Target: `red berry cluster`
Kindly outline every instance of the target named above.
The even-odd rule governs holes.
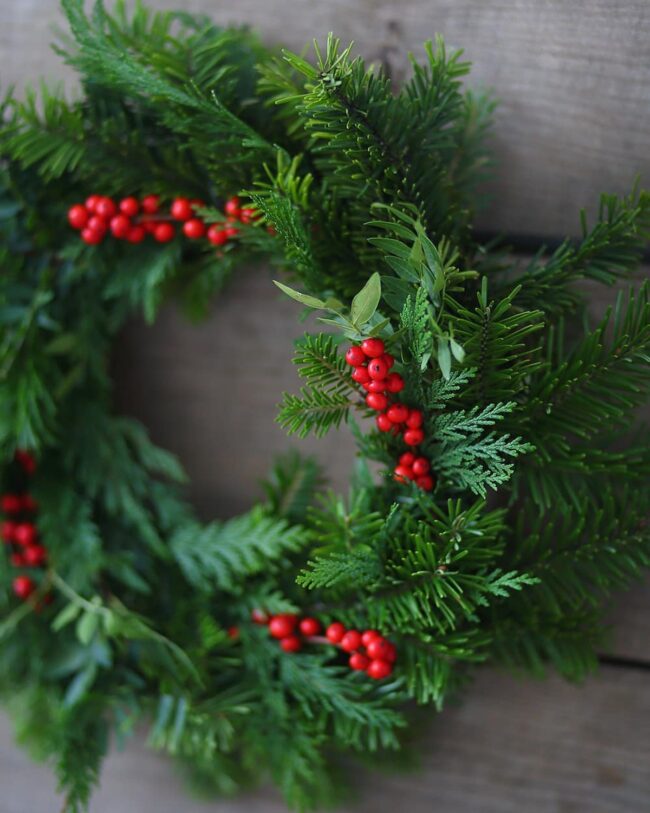
[[[15,568],[39,568],[44,566],[47,560],[47,550],[39,541],[38,531],[34,522],[34,515],[37,509],[37,505],[34,499],[25,489],[20,492],[4,493],[0,498],[0,507],[6,518],[0,526],[0,535],[4,543],[11,547],[10,561]],[[18,598],[25,600],[29,598],[36,588],[33,578],[26,575],[19,575],[12,582],[13,591]],[[36,463],[32,454],[23,450],[17,450],[14,461],[27,477],[32,476],[36,469]]]
[[[117,203],[109,197],[93,194],[82,204],[75,204],[68,211],[68,222],[75,229],[79,230],[83,241],[91,245],[100,244],[108,233],[117,239],[133,243],[141,243],[149,233],[156,242],[167,243],[176,237],[175,221],[182,223],[182,232],[188,239],[197,240],[205,237],[214,246],[223,246],[240,231],[233,222],[251,223],[256,215],[255,209],[241,208],[238,197],[232,197],[227,200],[224,207],[228,222],[207,225],[194,211],[205,206],[202,200],[178,197],[173,200],[168,214],[162,212],[160,198],[156,195],[146,195],[140,200],[133,196],[124,198]]]
[[[368,392],[365,400],[368,407],[380,413],[375,420],[380,431],[400,435],[408,446],[415,447],[422,443],[425,437],[423,427],[424,418],[421,410],[413,409],[398,401],[391,401],[391,396],[403,391],[404,383],[402,376],[395,372],[389,372],[394,364],[394,357],[385,352],[385,345],[381,339],[373,337],[365,339],[360,345],[352,345],[346,352],[346,362],[353,367],[352,378]],[[425,457],[409,452],[401,456],[395,471],[395,479],[399,482],[414,481],[422,490],[431,491],[436,483],[430,473],[430,463]]]
[[[292,653],[300,651],[304,643],[319,644],[332,644],[349,655],[348,663],[352,670],[365,672],[372,678],[378,680],[389,677],[392,673],[397,656],[396,647],[374,630],[368,630],[361,632],[352,629],[348,630],[339,622],[330,623],[322,636],[322,624],[316,619],[311,617],[300,618],[292,614],[278,614],[270,617],[258,610],[253,612],[252,617],[256,623],[267,624],[270,635],[278,640],[283,651]]]

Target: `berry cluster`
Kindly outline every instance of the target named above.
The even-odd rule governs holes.
[[[37,509],[37,504],[26,488],[3,494],[0,498],[0,507],[6,518],[0,526],[0,532],[3,542],[11,548],[10,561],[15,568],[39,568],[45,566],[47,559],[47,550],[39,541],[38,531],[34,521],[34,515]],[[13,593],[22,600],[27,600],[37,587],[29,575],[19,575],[12,581]],[[22,474],[22,479],[31,477],[37,468],[33,455],[26,451],[18,450],[15,455],[15,463]]]
[[[367,392],[365,400],[368,407],[380,413],[376,419],[378,429],[383,432],[391,432],[395,435],[400,435],[407,446],[416,447],[422,443],[425,437],[423,427],[424,418],[423,413],[391,398],[404,389],[404,381],[400,373],[390,372],[394,364],[394,357],[386,353],[384,342],[378,338],[366,338],[360,345],[350,345],[345,357],[347,363],[353,367],[352,379],[363,387]],[[430,462],[424,457],[407,451],[400,459],[394,473],[396,481],[403,483],[412,479],[422,490],[431,491],[436,483],[430,472]]]
[[[270,617],[260,611],[253,611],[252,618],[256,623],[267,624],[270,635],[278,640],[283,651],[293,653],[301,650],[304,643],[333,645],[349,655],[348,664],[353,671],[363,671],[371,678],[379,680],[389,677],[392,673],[397,656],[396,647],[374,630],[358,631],[353,629],[347,630],[341,622],[333,622],[325,629],[324,636],[321,623],[317,619],[310,617],[301,618],[291,614],[278,614]]]
[[[192,240],[206,238],[212,245],[223,246],[240,231],[233,223],[238,222],[247,224],[253,222],[256,215],[255,209],[241,208],[238,197],[231,197],[226,202],[224,208],[227,219],[226,223],[216,223],[208,226],[194,211],[206,206],[202,200],[178,197],[173,200],[168,213],[162,212],[160,198],[156,195],[146,195],[140,200],[132,196],[124,198],[117,203],[109,197],[93,194],[82,204],[75,204],[68,211],[68,222],[75,229],[79,230],[83,241],[92,246],[101,243],[107,235],[132,243],[141,243],[149,233],[158,243],[167,243],[176,237],[176,222],[182,223],[181,230],[185,237]]]

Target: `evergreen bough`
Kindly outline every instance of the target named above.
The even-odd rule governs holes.
[[[34,489],[50,560],[35,598],[21,605],[12,597],[9,558],[0,553],[0,693],[15,717],[20,738],[54,763],[68,813],[86,809],[112,729],[125,736],[141,718],[151,721],[150,744],[177,756],[202,784],[228,794],[270,775],[294,809],[317,807],[337,795],[330,760],[337,750],[356,753],[397,748],[413,703],[441,705],[485,660],[540,674],[550,665],[572,680],[593,669],[602,638],[601,599],[638,576],[650,562],[650,445],[634,414],[650,388],[650,308],[647,283],[620,293],[602,321],[590,324],[582,279],[613,287],[638,270],[650,229],[650,195],[636,191],[626,199],[604,196],[597,222],[550,254],[542,249],[525,268],[471,230],[477,195],[489,163],[483,142],[494,103],[462,88],[469,66],[437,40],[398,93],[381,69],[369,68],[331,35],[312,60],[267,48],[248,30],[218,28],[204,17],[97,6],[88,16],[79,0],[62,0],[74,38],[58,50],[81,76],[82,90],[72,102],[46,87],[22,100],[5,97],[0,140],[0,454],[6,491],[15,449],[31,449],[40,461]],[[326,332],[304,336],[294,358],[306,386],[299,395],[286,395],[278,419],[290,433],[323,435],[344,421],[352,422],[361,457],[347,499],[325,492],[317,464],[290,455],[278,461],[266,485],[267,501],[243,516],[202,526],[181,496],[182,470],[174,457],[152,445],[140,424],[114,414],[106,362],[112,339],[135,309],[153,319],[166,297],[176,297],[197,318],[238,266],[260,258],[283,270],[287,293],[320,313]],[[85,247],[65,224],[66,207],[98,188],[104,193],[202,197],[206,221],[221,219],[224,197],[239,193],[262,215],[221,252],[186,244]],[[341,357],[340,342],[381,335],[398,359],[406,382],[403,400],[425,411],[426,452],[439,481],[432,495],[369,472],[367,459],[389,467],[401,450],[397,438],[368,429],[366,408]],[[400,662],[392,680],[377,684],[341,666],[331,647],[285,655],[249,617],[256,610],[310,613],[360,628],[375,627],[397,643]],[[46,593],[54,604],[35,612]]]

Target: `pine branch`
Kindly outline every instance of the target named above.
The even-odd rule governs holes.
[[[221,589],[236,592],[241,589],[241,581],[262,572],[271,572],[280,565],[289,553],[299,550],[306,542],[305,534],[299,526],[291,526],[284,520],[270,517],[259,507],[248,513],[222,524],[214,523],[205,527],[193,523],[178,530],[170,542],[172,554],[181,568],[186,579],[200,590],[211,591],[215,585]]]

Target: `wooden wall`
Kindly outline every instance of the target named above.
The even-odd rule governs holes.
[[[576,231],[578,207],[593,209],[599,191],[625,192],[638,172],[650,185],[650,5],[646,2],[531,0],[245,0],[226,2],[156,0],[155,6],[208,12],[219,22],[251,23],[266,39],[295,48],[332,30],[345,40],[354,39],[365,56],[387,62],[397,77],[404,75],[406,50],[421,52],[421,42],[439,32],[474,61],[473,84],[492,86],[501,103],[492,140],[500,171],[491,186],[492,204],[479,220],[482,229],[551,240]],[[360,782],[360,802],[345,809],[386,813],[402,803],[415,812],[638,813],[650,810],[650,583],[620,598],[612,612],[612,637],[601,672],[579,689],[553,679],[544,683],[522,682],[486,669],[461,705],[434,719],[423,747],[421,773],[376,777]],[[266,269],[242,271],[215,305],[209,321],[191,329],[170,306],[153,329],[136,322],[124,334],[115,355],[118,405],[146,421],[155,439],[178,453],[192,476],[192,496],[204,516],[221,516],[242,510],[259,495],[258,484],[275,452],[287,447],[285,435],[272,421],[282,390],[297,388],[289,360],[293,338],[300,333],[294,305],[277,295]],[[150,755],[139,741],[111,757],[92,813],[199,811],[278,813],[285,807],[267,791],[241,800],[206,804],[187,801],[180,783],[165,759]],[[34,79],[40,74],[74,83],[49,50],[52,25],[62,22],[55,0],[8,0],[0,6],[0,61],[2,86]],[[56,809],[54,781],[12,746],[9,726],[0,721],[0,813]],[[293,442],[301,449],[314,451],[324,461],[335,484],[344,485],[354,453],[344,431],[323,442]],[[595,294],[594,308],[601,308],[610,294]]]

